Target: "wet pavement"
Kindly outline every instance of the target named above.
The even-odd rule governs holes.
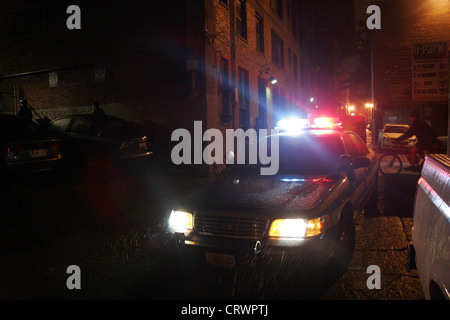
[[[412,236],[414,200],[417,182],[420,175],[403,170],[397,175],[379,175],[378,214],[368,214],[364,213],[356,223],[357,236],[355,250],[353,258],[346,273],[327,290],[321,298],[326,299],[389,300],[424,300],[421,283],[416,269],[408,271],[408,243],[412,241]],[[368,289],[366,281],[372,274],[368,268],[373,265],[380,267],[381,285],[380,289]]]
[[[415,186],[419,176],[411,174],[404,174],[394,177],[379,175],[379,199],[378,204],[379,214],[375,216],[363,215],[356,223],[357,233],[356,246],[353,259],[347,271],[321,298],[326,299],[350,299],[365,300],[369,299],[380,300],[424,300],[421,283],[416,270],[407,271],[408,257],[408,243],[412,240],[411,235],[413,223],[412,216],[414,201]],[[380,267],[381,285],[380,289],[368,289],[366,281],[373,274],[368,269],[372,264]]]
[[[249,272],[199,273],[186,276],[175,264],[167,250],[168,236],[163,232],[164,222],[163,217],[173,199],[187,194],[211,179],[176,174],[136,177],[87,186],[62,184],[34,185],[21,185],[1,192],[5,199],[0,204],[2,215],[1,223],[0,299],[242,299],[305,299],[340,300],[423,300],[421,284],[416,271],[407,272],[407,244],[411,240],[412,212],[418,175],[403,173],[397,177],[379,176],[378,213],[362,214],[356,223],[356,246],[353,258],[345,271],[326,267],[319,269],[304,283],[305,277],[296,278],[294,282],[289,274],[261,274]],[[80,266],[82,277],[82,286],[80,290],[68,290],[66,283],[69,276],[66,268],[71,265]],[[380,267],[380,288],[368,289],[367,281],[372,274],[367,270],[372,266]]]

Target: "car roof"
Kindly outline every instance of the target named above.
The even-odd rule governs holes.
[[[109,115],[97,115],[90,113],[86,114],[73,114],[61,116],[51,121],[51,124],[56,121],[62,119],[84,119],[90,122],[99,128],[103,133],[110,137],[118,135],[123,136],[127,136],[132,137],[139,136],[143,135],[143,134],[139,125],[130,121],[124,120],[124,119]]]
[[[53,122],[60,119],[72,119],[79,118],[87,120],[99,126],[99,127],[108,126],[109,123],[113,122],[117,123],[121,123],[128,126],[131,125],[135,126],[135,123],[126,120],[121,118],[109,115],[97,115],[90,113],[86,114],[74,114],[66,115],[58,117],[51,121],[52,122]]]
[[[308,129],[296,134],[291,134],[289,133],[290,132],[282,131],[277,134],[281,137],[283,136],[288,137],[299,137],[307,135],[318,136],[324,136],[322,137],[331,136],[338,136],[340,137],[346,134],[350,133],[354,133],[354,132],[346,130],[332,129]]]
[[[108,115],[99,115],[101,116],[92,113],[88,113],[86,114],[76,114],[64,115],[56,118],[52,121],[59,119],[66,118],[81,118],[89,120],[93,122],[101,122],[105,120],[126,121],[126,120],[114,116]]]
[[[275,134],[271,134],[266,137],[262,137],[259,139],[269,138],[274,135],[277,135],[281,140],[288,141],[292,141],[294,144],[296,139],[300,140],[304,140],[305,137],[311,137],[315,139],[336,139],[341,140],[345,134],[353,134],[358,137],[362,141],[361,137],[353,131],[343,130],[327,130],[319,129],[317,130],[306,130],[305,132],[298,134],[290,134],[287,132],[280,132]]]
[[[387,124],[384,126],[391,126],[406,127],[411,127],[407,124]]]

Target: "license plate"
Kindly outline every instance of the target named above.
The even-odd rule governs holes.
[[[225,254],[213,253],[209,252],[205,252],[206,259],[206,263],[217,266],[228,267],[236,267],[235,258],[233,255]]]
[[[33,149],[32,153],[34,157],[43,157],[47,156],[47,149]]]

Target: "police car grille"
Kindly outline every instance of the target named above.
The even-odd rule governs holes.
[[[197,215],[194,218],[194,230],[201,234],[233,237],[254,238],[258,238],[262,236],[266,230],[268,222],[267,219],[247,217],[221,216]]]

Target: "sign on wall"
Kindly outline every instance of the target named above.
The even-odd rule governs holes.
[[[49,72],[49,87],[52,88],[58,87],[58,72],[56,71],[52,72]]]
[[[448,42],[436,42],[434,43],[429,43],[413,44],[412,64],[413,88],[413,101],[445,101],[448,99],[449,81],[448,54]]]

